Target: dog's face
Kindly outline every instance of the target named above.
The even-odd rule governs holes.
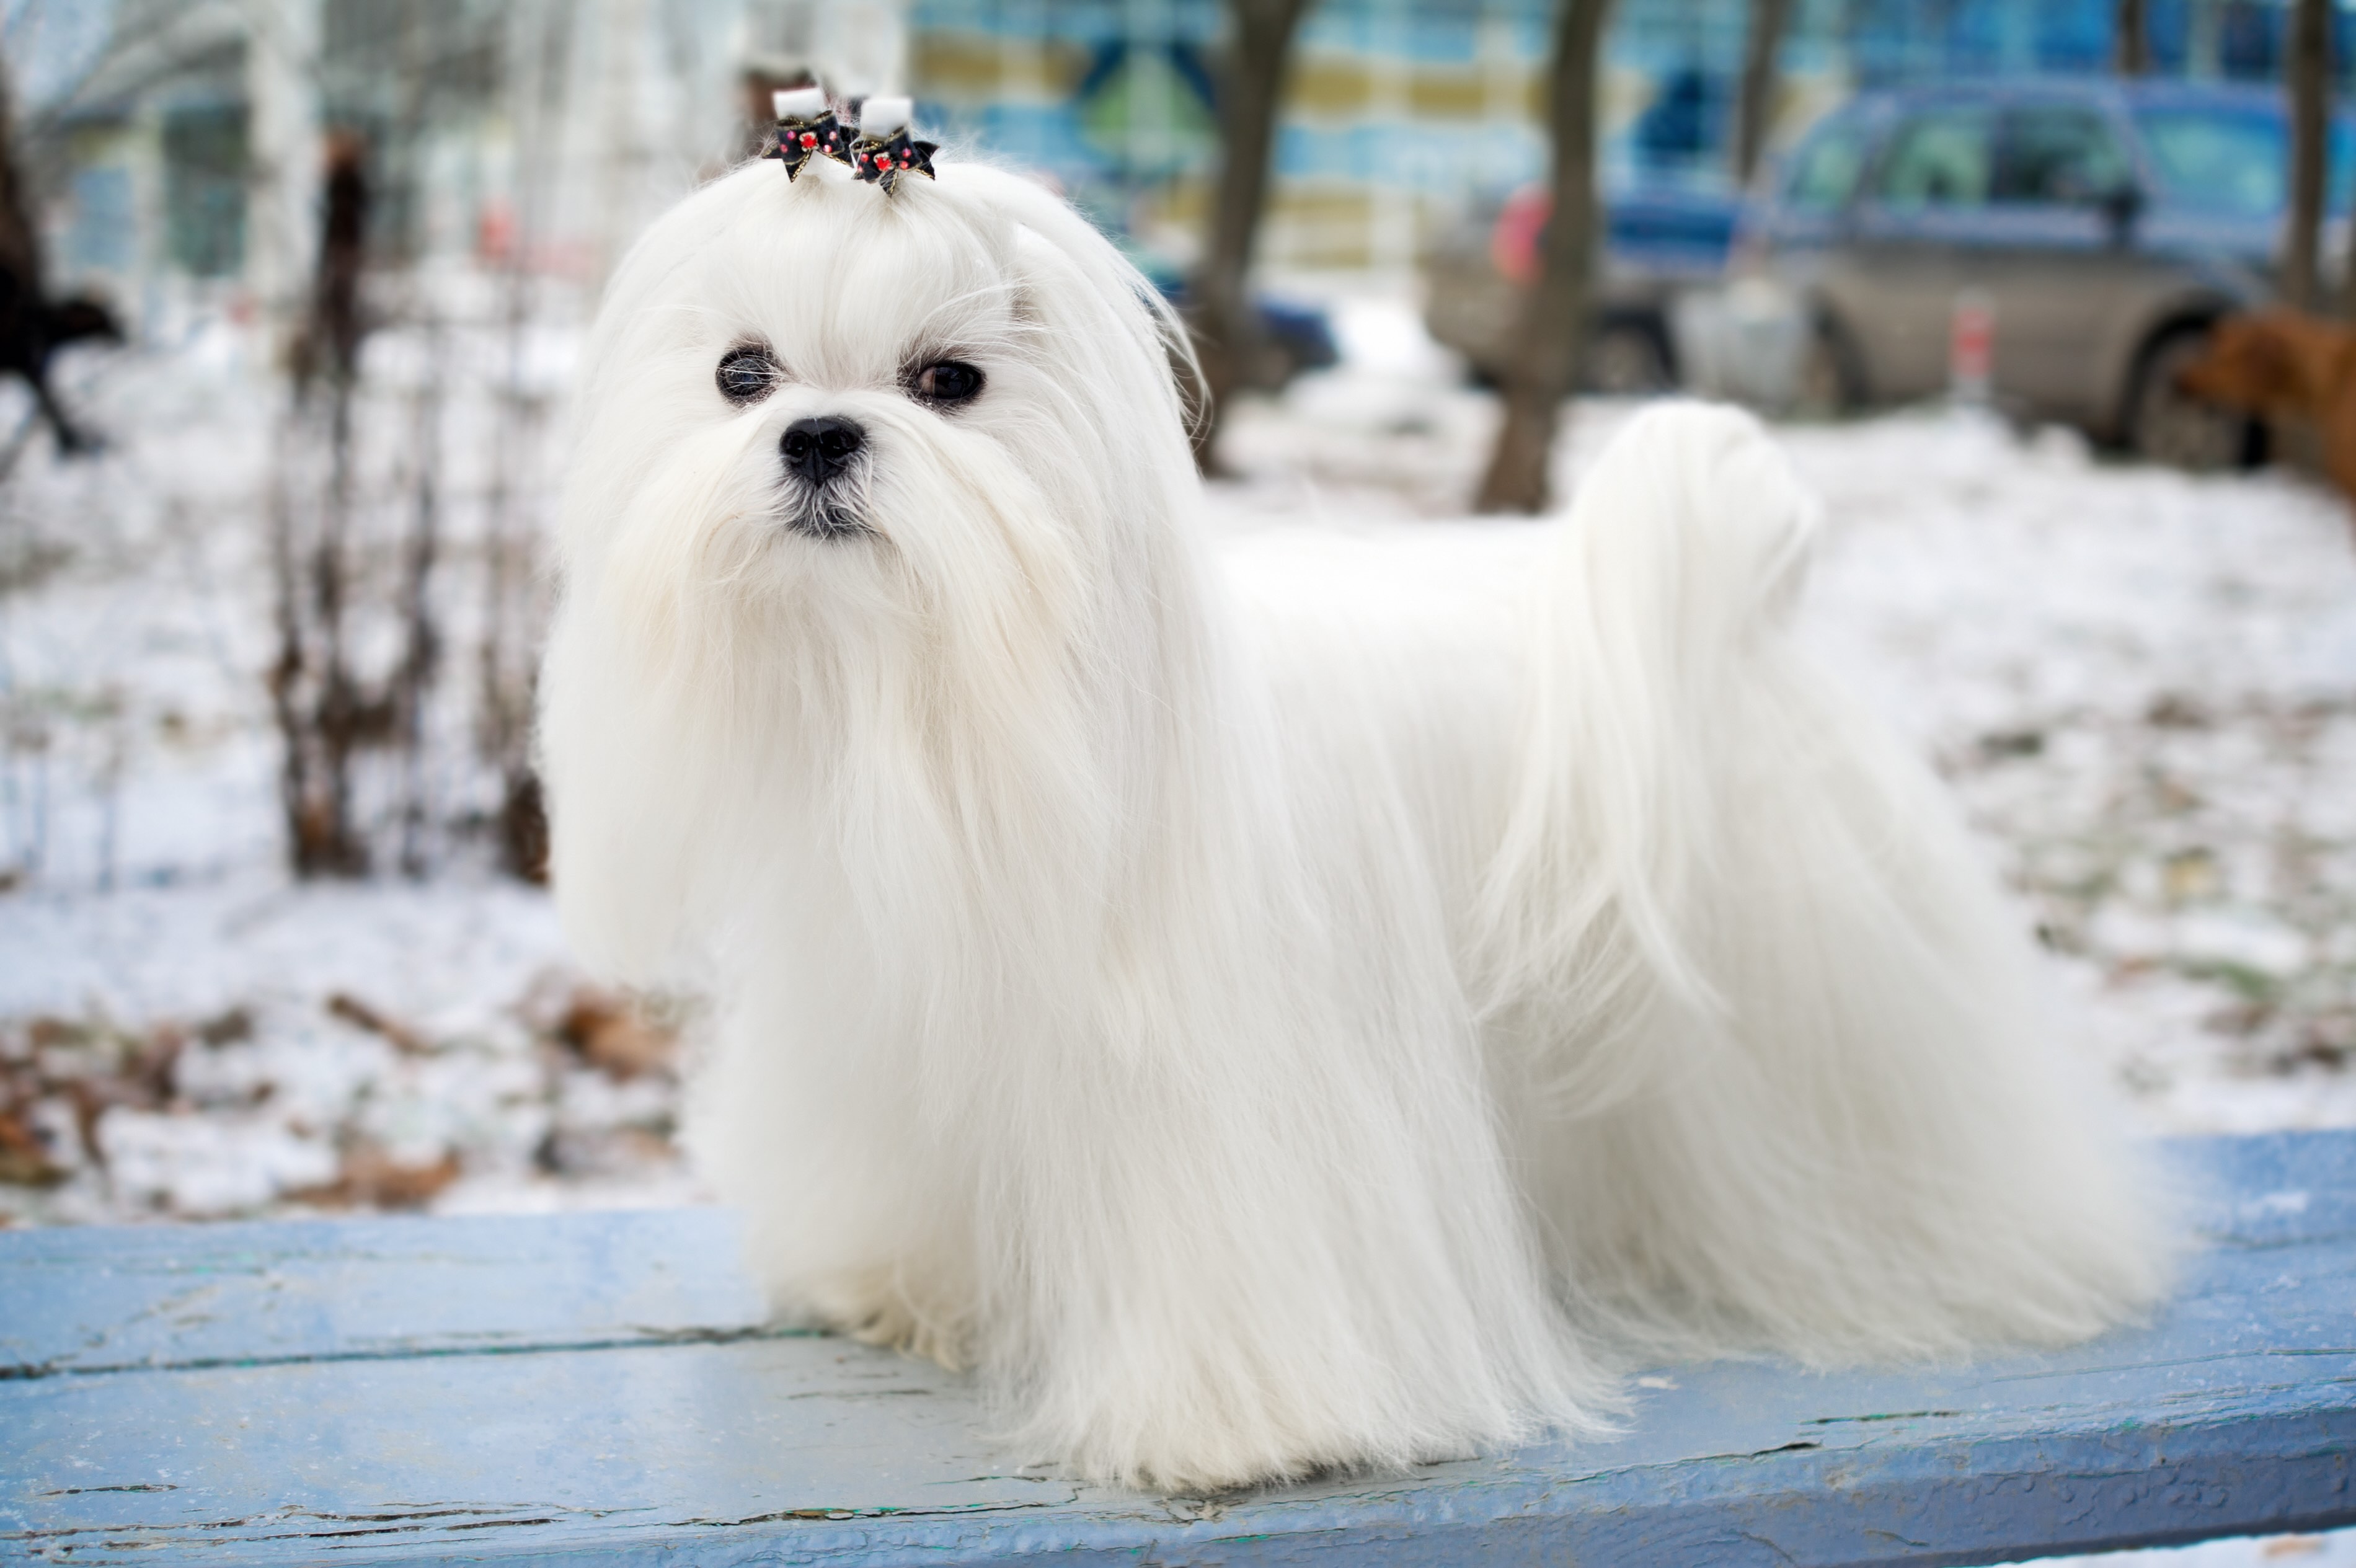
[[[910,199],[839,182],[827,190],[814,171],[810,188],[779,202],[774,178],[747,216],[775,209],[775,221],[734,225],[677,277],[677,352],[661,360],[665,401],[695,402],[712,430],[744,438],[742,478],[769,504],[751,508],[755,521],[826,545],[855,549],[862,542],[905,542],[911,524],[900,515],[923,467],[970,474],[1025,456],[1025,414],[1043,402],[1037,346],[1025,340],[1032,313],[1019,270],[970,225],[908,212]]]
[[[1118,534],[1183,481],[1184,443],[1157,310],[1113,249],[1051,195],[994,169],[953,166],[888,195],[821,159],[791,182],[776,163],[752,165],[708,187],[660,221],[618,274],[598,327],[564,539],[573,592],[594,588],[641,630],[699,644],[723,629],[835,648],[892,636],[980,651],[1087,614],[1088,584],[1103,575]]]
[[[1178,687],[1201,662],[1200,543],[1185,515],[1199,494],[1167,349],[1168,310],[1106,240],[1053,195],[1011,174],[951,161],[887,194],[819,158],[791,181],[776,161],[751,164],[703,188],[656,223],[616,274],[592,335],[559,538],[562,596],[544,671],[541,739],[552,800],[554,875],[574,939],[618,964],[653,963],[679,908],[735,908],[747,878],[782,888],[802,878],[760,869],[797,854],[841,864],[884,950],[938,949],[959,897],[1093,918],[1069,886],[1108,865],[1116,816],[1151,812]],[[1056,876],[1061,894],[1019,891]]]

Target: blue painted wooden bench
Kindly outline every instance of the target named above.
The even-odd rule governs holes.
[[[1825,1376],[1760,1363],[1674,1367],[1643,1380],[1635,1420],[1620,1438],[1245,1497],[1171,1500],[1087,1487],[992,1450],[968,1390],[931,1367],[832,1338],[763,1329],[722,1211],[0,1232],[0,1560],[80,1563],[555,1560],[640,1563],[1460,1563],[1773,1564],[1954,1563],[2356,1522],[2356,1134],[2307,1134],[2179,1144],[2211,1180],[2205,1244],[2178,1300],[2151,1326],[2075,1348],[1953,1368]]]

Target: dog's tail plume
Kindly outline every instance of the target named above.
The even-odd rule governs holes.
[[[2053,1033],[2022,916],[2004,901],[1930,771],[1813,660],[1788,628],[1818,517],[1815,505],[1757,422],[1733,410],[1673,403],[1640,414],[1614,441],[1580,488],[1543,582],[1517,796],[1483,893],[1481,957],[1517,1150],[1549,1223],[1548,1247],[1572,1294],[1623,1325],[1682,1325],[1685,1348],[1764,1345],[1815,1358],[1950,1350],[1991,1338],[2062,1339],[2094,1331],[2158,1289],[2165,1250],[2143,1176]]]
[[[1697,761],[1723,752],[1729,718],[1764,641],[1789,618],[1817,524],[1817,507],[1751,418],[1730,408],[1666,403],[1638,415],[1582,482],[1556,543],[1543,592],[1519,790],[1507,835],[1484,889],[1483,927],[1493,993],[1501,998],[1548,995],[1554,1015],[1594,1019],[1594,1036],[1554,1066],[1569,1077],[1555,1087],[1592,1108],[1633,1090],[1645,1065],[1624,1060],[1627,1027],[1652,1004],[1676,1004],[1702,1018],[1722,1015],[1728,1003],[1690,942],[1691,920],[1739,780]]]

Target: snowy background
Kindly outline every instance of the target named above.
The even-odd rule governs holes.
[[[297,886],[284,873],[268,694],[271,591],[262,517],[274,393],[225,328],[170,351],[74,357],[70,388],[112,444],[99,461],[60,465],[34,439],[0,494],[0,1223],[240,1217],[375,1206],[450,1212],[694,1201],[700,1191],[673,1146],[677,1009],[605,995],[573,971],[543,893],[501,875],[459,835],[442,844],[428,876]],[[1781,432],[1830,520],[1803,624],[1946,772],[2036,921],[2083,1033],[2153,1127],[2179,1133],[2356,1123],[2356,536],[2340,501],[2284,473],[2198,478],[2106,459],[2063,431],[2016,432],[1984,415],[1933,409]],[[1424,337],[1408,301],[1376,295],[1337,303],[1345,363],[1239,412],[1226,448],[1237,476],[1215,487],[1223,527],[1287,521],[1340,528],[1458,515],[1472,488],[1495,410]],[[1565,489],[1627,410],[1593,403],[1574,409],[1560,476]]]

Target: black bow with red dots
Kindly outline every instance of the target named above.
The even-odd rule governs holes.
[[[775,141],[765,156],[784,161],[789,178],[797,177],[813,156],[824,156],[848,163],[849,132],[835,116],[821,88],[809,87],[775,91],[772,99],[777,121]]]
[[[879,184],[889,194],[904,175],[916,172],[933,178],[931,157],[937,145],[912,139],[908,132],[912,105],[905,97],[869,97],[858,102],[856,130],[841,124],[821,88],[807,87],[777,91],[773,95],[777,122],[775,142],[766,156],[784,161],[789,178],[797,177],[813,156],[824,156],[846,164],[861,180]]]

